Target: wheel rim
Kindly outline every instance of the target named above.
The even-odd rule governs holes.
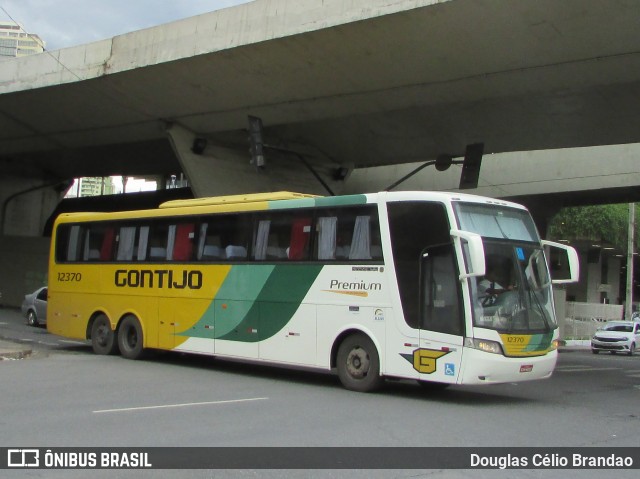
[[[138,336],[135,327],[129,327],[126,332],[125,337],[125,346],[129,348],[129,349],[133,349],[137,346],[138,340]]]
[[[370,366],[370,359],[366,350],[358,347],[351,350],[347,356],[346,369],[350,376],[356,379],[362,379],[367,376]]]
[[[28,317],[28,321],[29,325],[34,325],[35,323],[35,315],[33,312],[29,312]]]
[[[107,346],[110,329],[106,324],[102,323],[98,326],[96,333],[96,339],[97,343],[101,346]]]

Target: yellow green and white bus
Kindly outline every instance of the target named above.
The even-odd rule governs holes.
[[[170,350],[291,366],[336,371],[345,388],[371,392],[387,378],[412,379],[439,387],[454,384],[487,384],[541,379],[552,375],[557,357],[558,326],[555,317],[551,281],[543,246],[528,210],[517,204],[464,194],[435,192],[394,192],[328,197],[281,192],[170,201],[153,210],[101,213],[72,213],[59,215],[54,226],[49,267],[48,331],[57,335],[90,341],[96,354],[120,354],[126,358],[139,359],[146,350]],[[552,245],[565,253],[566,283],[577,279],[577,256],[572,248],[556,243]],[[500,271],[504,295],[481,285],[489,269]]]

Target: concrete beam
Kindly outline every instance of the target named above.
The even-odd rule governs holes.
[[[248,150],[242,151],[226,148],[179,125],[174,124],[167,127],[167,133],[183,171],[187,177],[195,197],[217,196],[236,194],[280,191],[284,190],[321,195],[330,194],[299,158],[294,155],[268,151],[266,168],[260,170],[251,164]],[[313,168],[329,186],[332,191],[339,193],[344,185],[343,181],[335,181],[330,173],[339,165],[329,165],[325,162],[320,163],[309,160]],[[206,147],[201,153],[194,153],[192,148],[196,137],[206,140]]]
[[[559,193],[567,195],[574,193],[612,189],[636,189],[640,183],[640,144],[621,145],[534,151],[485,155],[482,161],[478,188],[464,192],[498,198],[509,198],[531,195],[539,196]],[[346,193],[372,192],[382,190],[418,167],[421,163],[355,169],[345,188]],[[427,167],[394,190],[417,190],[458,191],[462,165],[453,165],[446,172],[437,172],[434,167]]]

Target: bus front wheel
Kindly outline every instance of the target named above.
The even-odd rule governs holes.
[[[385,380],[380,376],[380,363],[378,353],[375,346],[369,337],[363,334],[353,334],[345,339],[340,345],[337,355],[337,369],[339,378],[344,387],[347,389],[360,392],[369,392],[378,389]]]
[[[141,326],[136,317],[132,316],[127,316],[122,321],[118,330],[118,345],[122,356],[128,359],[138,359],[142,357],[144,349],[143,348],[143,334]]]
[[[101,355],[109,355],[117,353],[117,344],[114,331],[111,328],[110,322],[106,315],[100,314],[95,319],[91,329],[91,341],[94,352]]]

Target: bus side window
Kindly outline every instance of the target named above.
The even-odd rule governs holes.
[[[311,218],[294,214],[282,212],[271,215],[267,217],[263,216],[258,218],[255,234],[253,254],[254,259],[260,261],[268,260],[272,261],[303,260],[308,260],[311,228]]]
[[[148,256],[150,261],[167,261],[167,241],[169,233],[169,226],[165,222],[160,220],[155,222],[152,226],[148,239],[149,247],[149,252]]]
[[[88,262],[109,261],[112,259],[113,244],[115,239],[114,228],[100,223],[88,224],[83,226],[85,231],[84,238],[84,243],[82,257],[82,261]]]
[[[419,288],[421,281],[420,271],[421,259],[427,248],[439,245],[451,244],[450,227],[445,208],[443,204],[417,201],[413,202],[391,202],[387,204],[392,252],[394,257],[395,269],[405,322],[411,327],[418,329],[421,325],[420,311],[422,294]],[[458,282],[454,282],[454,286],[459,289]],[[459,318],[452,318],[452,321],[459,321]]]
[[[230,215],[221,216],[219,220],[216,219],[216,224],[219,229],[222,240],[225,258],[230,261],[236,261],[245,260],[248,256],[249,244],[251,236],[252,226],[252,215],[246,214],[234,214]]]
[[[371,260],[382,261],[381,238],[377,210],[373,207],[349,207],[320,211],[316,223],[315,257],[321,261],[355,261],[359,262]]]
[[[214,227],[208,223],[201,223],[199,229],[197,253],[197,259],[200,261],[205,261],[220,260],[224,258],[224,251],[221,247],[221,240],[220,236],[216,231]]]
[[[81,253],[83,246],[82,237],[85,232],[85,228],[79,225],[71,225],[67,245],[66,258],[65,256],[66,261],[73,262],[79,261],[81,257]]]
[[[77,261],[80,257],[81,246],[82,244],[80,240],[81,236],[81,227],[78,225],[63,224],[63,225],[58,226],[56,234],[56,243],[55,247],[56,253],[56,261],[60,263]]]

